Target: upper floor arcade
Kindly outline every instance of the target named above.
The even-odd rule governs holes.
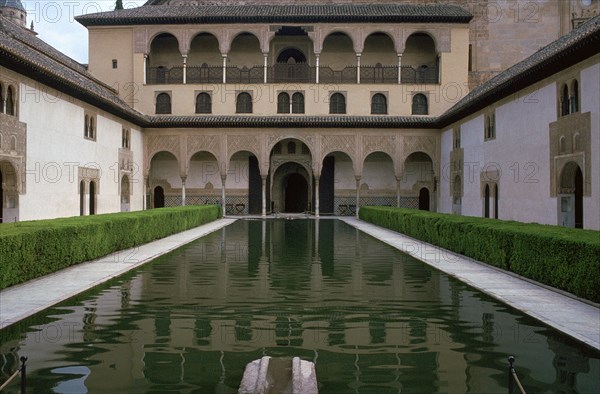
[[[144,97],[154,97],[157,93],[207,89],[206,85],[242,85],[235,90],[248,90],[248,85],[272,84],[278,91],[284,84],[295,84],[297,90],[309,90],[301,84],[335,85],[335,90],[350,91],[354,90],[381,91],[377,86],[388,85],[384,90],[393,90],[394,85],[411,92],[440,90],[440,86],[457,83],[466,95],[468,78],[469,22],[472,16],[460,7],[436,4],[376,4],[331,4],[298,6],[287,4],[272,6],[192,6],[148,5],[134,9],[82,16],[76,19],[88,28],[90,40],[89,70],[98,78],[116,88],[123,99],[144,113],[154,113],[153,105],[147,105]],[[186,115],[189,111],[173,109],[173,114]]]

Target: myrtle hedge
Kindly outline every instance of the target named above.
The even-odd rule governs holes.
[[[154,209],[145,211],[64,218],[47,220],[0,224],[0,289],[42,276],[72,265],[104,256],[114,252],[146,243],[217,219],[222,216],[221,207],[213,205]]]
[[[594,302],[600,302],[600,232],[554,226],[437,213],[407,209],[386,207],[361,207],[359,214],[361,219],[472,258],[565,291]]]

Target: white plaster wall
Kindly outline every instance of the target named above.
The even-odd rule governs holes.
[[[583,201],[584,207],[584,228],[600,230],[600,110],[600,65],[598,63],[581,71],[581,79],[580,83],[581,95],[581,109],[582,113],[591,112],[591,171],[592,193],[591,197],[584,197]]]
[[[396,182],[392,160],[388,156],[384,157],[381,155],[377,155],[375,159],[367,158],[364,163],[363,172],[361,179],[361,186],[366,183],[370,190],[395,190]]]
[[[356,190],[356,184],[352,162],[349,158],[339,155],[335,155],[334,182],[334,190],[341,190],[347,189]]]
[[[20,84],[19,120],[27,124],[27,161],[26,194],[19,196],[19,210],[20,220],[44,219],[79,215],[79,194],[78,167],[100,168],[101,174],[97,204],[97,213],[117,212],[121,210],[118,176],[118,154],[121,143],[123,123],[114,120],[103,112],[34,82]],[[83,136],[84,118],[84,106],[97,115],[97,141],[86,140]],[[143,209],[143,188],[139,171],[133,178],[139,181],[134,185],[131,200],[131,210]],[[135,129],[132,133],[132,145],[136,167],[141,169],[141,159],[143,155],[142,135]]]
[[[248,190],[249,186],[249,155],[251,155],[247,153],[236,155],[236,159],[230,161],[227,173],[226,186],[227,189],[243,189]]]
[[[450,163],[450,153],[452,149],[452,129],[445,129],[441,135],[441,161],[440,165],[441,169],[439,189],[439,197],[438,212],[447,213],[452,213],[452,198],[450,194],[450,178],[451,174]]]
[[[180,174],[178,162],[174,159],[166,159],[152,159],[150,173],[150,178],[156,180],[166,180],[172,188],[182,188],[182,182]],[[199,182],[194,177],[186,181],[186,187],[199,187]],[[204,188],[204,185],[200,186]]]

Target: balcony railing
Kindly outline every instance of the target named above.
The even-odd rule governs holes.
[[[267,75],[267,83],[317,83],[317,72],[316,67],[305,64],[278,64],[266,67]],[[360,69],[360,83],[369,84],[398,84],[398,66],[378,66],[362,65]],[[246,67],[226,66],[226,83],[260,84],[265,82],[265,67],[261,66]],[[439,84],[439,66],[413,68],[409,66],[402,66],[400,71],[401,83],[406,84]],[[184,84],[184,71],[182,66],[170,67],[147,67],[146,84]],[[214,83],[223,83],[223,66],[188,66],[186,72],[186,83],[191,84]],[[332,84],[356,84],[359,67],[355,66],[348,66],[340,70],[335,70],[327,66],[319,66],[319,83]]]

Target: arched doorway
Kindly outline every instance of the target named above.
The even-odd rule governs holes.
[[[284,191],[285,205],[284,212],[295,213],[299,213],[307,211],[308,207],[308,184],[305,178],[301,175],[297,173],[293,173],[286,176],[284,180]]]
[[[183,197],[183,183],[181,175],[181,170],[179,162],[175,155],[167,151],[160,151],[151,156],[148,175],[149,177],[150,203],[150,207],[153,208],[169,206],[169,207],[181,205]],[[161,188],[161,194],[160,207],[155,204],[155,190],[159,185]],[[194,201],[189,201],[191,198],[188,194],[188,201],[186,205],[192,205]],[[193,184],[193,180],[189,177],[187,184]]]
[[[490,189],[489,185],[486,184],[484,190],[484,217],[489,219],[490,215]]]
[[[164,190],[161,186],[157,186],[154,190],[153,197],[153,208],[162,208],[165,206],[164,195]]]
[[[96,185],[94,181],[91,181],[89,187],[89,215],[92,215],[96,214],[96,198],[95,200],[96,194]]]
[[[419,210],[423,210],[428,211],[430,210],[430,194],[428,189],[424,187],[420,189],[419,196]]]
[[[1,168],[0,170],[0,223],[4,222],[3,221],[4,200],[4,190],[3,192],[4,182]]]
[[[82,180],[79,185],[79,194],[80,212],[80,216],[84,216],[85,212],[85,207],[84,209],[85,201],[85,182]]]
[[[579,165],[572,161],[566,164],[561,172],[560,181],[560,186],[558,198],[559,210],[559,224],[568,227],[583,228],[583,173]]]

